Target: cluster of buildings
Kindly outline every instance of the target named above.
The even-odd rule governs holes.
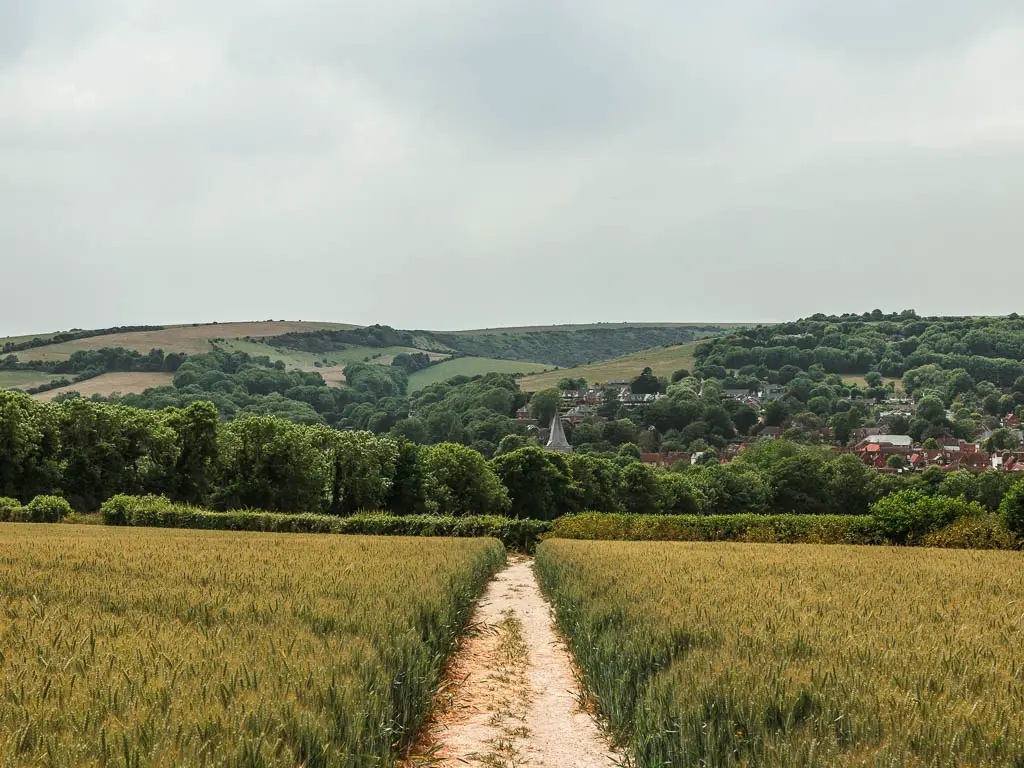
[[[977,444],[947,436],[936,438],[937,447],[925,448],[906,435],[873,434],[862,439],[855,447],[838,450],[856,454],[867,464],[880,471],[889,472],[917,471],[935,466],[947,471],[964,470],[979,472],[991,469],[1006,471],[1024,471],[1024,451],[985,451]]]
[[[597,408],[606,402],[606,391],[614,390],[616,400],[620,405],[631,406],[648,405],[665,396],[661,393],[649,394],[632,393],[629,381],[609,381],[603,388],[592,387],[576,390],[565,390],[561,392],[562,400],[561,413],[563,421],[573,424],[581,423],[587,418],[596,415]],[[517,421],[533,422],[528,403],[517,410],[516,417]]]
[[[835,447],[836,452],[855,454],[866,464],[882,472],[910,472],[935,467],[948,471],[963,470],[980,472],[991,469],[1024,473],[1024,451],[986,451],[981,444],[993,431],[986,430],[975,444],[949,435],[938,436],[925,447],[908,435],[888,434],[885,426],[861,427],[853,432],[853,447]],[[562,391],[562,412],[554,418],[549,428],[548,450],[571,451],[562,428],[562,422],[578,424],[593,416],[612,393],[620,405],[643,405],[655,402],[665,395],[632,393],[629,381],[609,381],[604,386]],[[767,402],[784,396],[784,386],[763,384],[757,391],[742,389],[725,389],[724,398],[743,403],[759,412]],[[910,417],[914,412],[914,400],[894,391],[876,412],[877,424],[885,424],[888,418],[896,416]],[[701,458],[701,452],[644,452],[640,457],[644,463],[663,467],[697,463]],[[756,430],[756,440],[781,438],[786,427],[762,425]],[[728,445],[716,458],[725,464],[749,446],[749,442]],[[1000,421],[1002,426],[1022,436],[1022,420],[1010,414]],[[534,423],[528,406],[524,405],[516,414],[517,419]],[[818,435],[825,441],[833,439],[832,430],[824,426]]]

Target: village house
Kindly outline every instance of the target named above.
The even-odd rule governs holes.
[[[660,467],[668,467],[678,462],[682,462],[687,465],[691,463],[691,454],[684,452],[653,452],[651,453],[641,453],[641,461],[646,464],[649,464]]]
[[[582,422],[586,419],[594,416],[596,412],[594,406],[582,404],[574,406],[563,414],[563,420],[574,425]]]

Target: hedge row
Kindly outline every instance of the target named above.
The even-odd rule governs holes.
[[[562,517],[555,521],[550,537],[559,538],[605,540],[728,541],[767,543],[872,544],[912,544],[935,547],[981,549],[1020,549],[1020,540],[997,514],[985,513],[963,515],[949,522],[943,521],[929,532],[910,538],[895,538],[887,533],[886,520],[872,515],[745,515],[695,516],[673,515],[642,515],[586,513]]]
[[[885,542],[872,516],[782,514],[778,515],[741,514],[705,516],[683,515],[641,515],[585,513],[561,517],[555,521],[552,536],[557,538],[627,540],[776,542],[781,543],[874,544]]]
[[[39,495],[23,506],[18,500],[7,497],[0,497],[0,522],[35,522],[54,523],[59,522],[72,513],[72,508],[66,500],[59,496]]]
[[[187,505],[175,504],[160,496],[132,496],[118,495],[102,504],[101,512],[104,524],[117,525],[270,532],[465,537],[497,537],[509,550],[532,551],[541,535],[551,530],[551,522],[486,515],[460,517],[429,515],[396,516],[384,513],[362,513],[345,517],[315,514],[289,514],[250,510],[215,512]]]

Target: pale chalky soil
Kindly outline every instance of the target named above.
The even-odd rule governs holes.
[[[473,628],[459,648],[451,664],[442,707],[421,744],[413,751],[432,756],[431,766],[547,766],[551,768],[610,768],[622,764],[622,757],[612,750],[591,715],[579,708],[579,690],[568,651],[555,632],[550,608],[540,591],[529,559],[515,559],[487,586],[471,621]],[[525,653],[508,651],[525,646]]]

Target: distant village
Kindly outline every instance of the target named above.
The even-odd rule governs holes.
[[[1024,425],[1018,416],[1010,414],[998,419],[998,426],[986,429],[973,443],[949,435],[934,435],[922,443],[916,443],[910,435],[889,433],[886,423],[890,417],[912,415],[917,403],[911,398],[894,391],[875,411],[876,426],[854,428],[849,445],[837,445],[830,427],[813,430],[815,441],[830,445],[837,453],[853,453],[879,472],[894,473],[914,472],[934,467],[949,471],[964,470],[975,472],[994,470],[1013,472],[1024,471],[1024,451],[988,451],[983,447],[995,428],[1004,428],[1024,443]],[[614,390],[620,407],[648,405],[666,396],[662,393],[644,394],[632,393],[629,380],[614,380],[601,385],[562,391],[562,404],[558,422],[575,425],[597,417],[597,410]],[[727,463],[756,441],[781,439],[786,430],[797,425],[773,426],[765,424],[763,415],[746,439],[732,441],[714,457],[719,463]],[[744,403],[759,413],[765,403],[785,396],[784,386],[765,385],[757,391],[723,389],[723,399]],[[550,449],[562,451],[570,449],[555,421],[547,428],[532,419],[528,404],[516,412],[517,421],[528,422]],[[694,464],[701,462],[703,452],[641,452],[641,459],[644,463],[665,467],[679,463]]]

